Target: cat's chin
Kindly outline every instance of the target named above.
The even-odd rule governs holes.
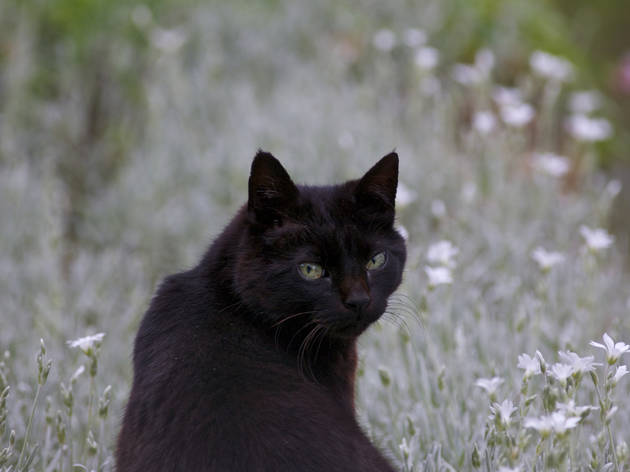
[[[355,323],[351,325],[336,327],[330,330],[329,335],[330,337],[346,341],[353,340],[360,336],[367,329],[371,323],[362,322],[360,323]]]

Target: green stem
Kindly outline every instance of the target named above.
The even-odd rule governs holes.
[[[25,451],[26,450],[34,416],[36,409],[41,389],[41,384],[38,383],[38,385],[33,403],[33,404],[28,422],[23,444],[22,447],[16,468],[19,471]]]
[[[619,464],[618,459],[616,454],[616,450],[613,438],[609,424],[607,424],[606,427],[609,437],[609,439],[613,455],[613,456],[615,467],[616,472],[620,472]]]
[[[608,404],[603,402],[597,383],[594,382],[596,393],[600,404],[602,408],[601,416],[608,434],[614,462],[616,472],[620,472],[618,460],[614,441],[610,427],[609,423],[605,420],[608,412]],[[608,365],[606,365],[604,374],[605,382],[609,381],[608,380]]]
[[[70,409],[68,413],[68,432],[67,437],[69,438],[68,442],[69,448],[69,466],[71,472],[73,468],[73,442],[72,437],[73,439],[72,432],[72,410]],[[63,465],[63,461],[62,459],[62,463]]]
[[[95,388],[94,383],[94,378],[91,374],[90,379],[89,397],[88,406],[88,411],[87,434],[91,430],[92,424],[92,418]],[[84,446],[84,452],[87,454],[87,447]],[[85,462],[87,462],[87,456],[85,458]]]

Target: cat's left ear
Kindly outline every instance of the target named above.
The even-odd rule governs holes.
[[[272,154],[259,150],[252,163],[249,181],[248,212],[252,222],[268,225],[280,222],[297,200],[299,191],[282,165]]]
[[[379,160],[359,181],[355,191],[355,195],[359,204],[373,207],[390,215],[393,223],[395,206],[395,202],[398,180],[398,172],[399,160],[396,152],[391,152]]]

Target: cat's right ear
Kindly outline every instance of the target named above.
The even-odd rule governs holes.
[[[395,212],[395,203],[398,181],[398,170],[399,160],[396,152],[392,152],[382,158],[358,181],[355,191],[359,211],[369,213],[371,218],[380,218],[388,224],[393,224]]]
[[[279,224],[296,201],[299,195],[299,191],[282,165],[272,154],[259,150],[252,163],[248,188],[248,212],[251,223],[270,225]]]

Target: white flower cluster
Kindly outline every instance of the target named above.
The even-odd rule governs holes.
[[[593,118],[583,114],[574,114],[568,118],[565,125],[567,130],[576,140],[590,142],[602,141],[611,137],[613,133],[613,128],[609,121],[604,118]]]
[[[553,55],[549,53],[541,51],[535,51],[530,57],[530,65],[535,73],[544,78],[561,82],[567,82],[571,80],[574,74],[573,65],[565,58]]]
[[[489,78],[495,63],[494,53],[488,49],[480,49],[475,56],[475,62],[472,64],[467,64],[459,63],[454,65],[451,70],[452,78],[457,82],[466,86],[473,86],[481,83]]]
[[[533,167],[540,172],[553,177],[559,178],[564,176],[570,171],[570,162],[567,157],[548,152],[544,153],[535,153],[533,161]]]
[[[503,122],[509,126],[516,128],[520,128],[528,124],[535,117],[535,111],[532,105],[523,101],[521,92],[518,89],[498,86],[493,93],[493,98],[499,109],[499,113]]]
[[[593,252],[601,251],[610,247],[614,241],[614,237],[608,233],[605,229],[599,228],[593,229],[583,224],[580,228],[580,233],[583,237],[589,250]]]
[[[553,251],[549,251],[539,246],[532,251],[531,256],[538,264],[540,269],[544,272],[548,272],[552,267],[564,261],[565,257],[562,253]]]
[[[540,352],[536,351],[535,357],[524,354],[518,356],[518,367],[525,371],[523,377],[525,381],[531,377],[542,373],[554,379],[564,386],[569,378],[594,371],[603,364],[595,362],[594,356],[581,357],[573,351],[559,351],[559,356],[563,362],[555,363],[549,367]],[[527,428],[536,429],[544,438],[552,433],[560,435],[577,426],[589,411],[599,408],[589,405],[577,406],[575,400],[571,399],[564,403],[556,403],[556,410],[550,414],[539,417],[529,417],[524,419],[523,425]],[[615,364],[623,354],[630,351],[630,346],[622,342],[615,342],[606,332],[603,337],[604,345],[591,340],[590,345],[603,349],[607,356],[607,362],[611,365]],[[629,372],[627,366],[622,365],[617,367],[615,374],[611,375],[610,379],[614,385]],[[608,412],[608,416],[614,414],[614,408]]]
[[[477,386],[483,389],[491,396],[495,394],[498,388],[504,381],[504,379],[500,377],[496,376],[491,378],[480,378],[475,382],[475,386]]]
[[[453,245],[450,241],[443,240],[431,245],[427,252],[427,260],[431,265],[427,265],[423,268],[429,279],[429,287],[433,288],[438,285],[453,283],[452,270],[456,264],[454,258],[459,253],[459,249]]]

